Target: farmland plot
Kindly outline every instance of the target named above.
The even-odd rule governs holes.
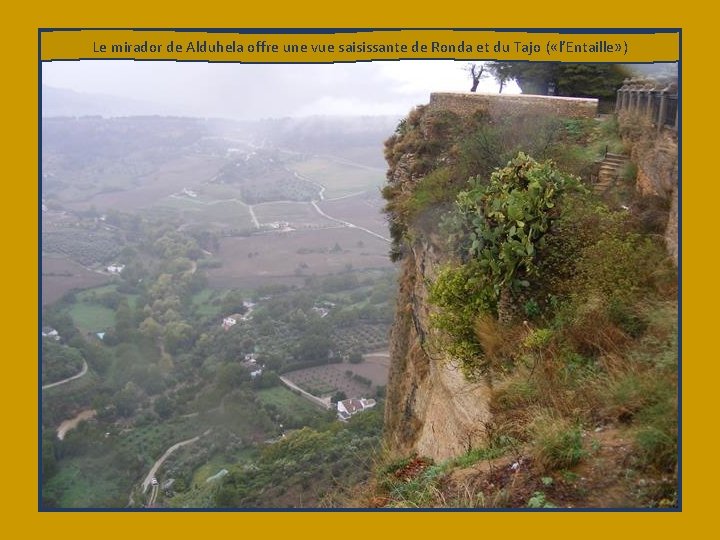
[[[247,237],[223,238],[220,243],[220,249],[215,255],[224,261],[222,267],[209,269],[207,273],[210,284],[215,287],[250,287],[270,282],[275,278],[301,278],[313,275],[324,275],[346,271],[349,266],[357,270],[371,268],[391,268],[392,264],[387,255],[388,247],[386,243],[358,229],[340,228],[297,231],[290,232],[258,234]]]
[[[347,221],[361,227],[366,228],[388,238],[389,234],[388,224],[385,216],[382,212],[383,202],[379,193],[374,190],[370,190],[356,195],[340,199],[330,200],[325,200],[318,203],[319,207],[330,216]]]
[[[309,203],[303,202],[286,202],[263,203],[255,205],[253,209],[258,220],[262,224],[283,222],[287,222],[290,227],[297,229],[303,229],[329,227],[336,227],[337,223],[319,215]]]
[[[62,257],[44,256],[42,258],[42,304],[47,305],[53,303],[71,290],[93,287],[107,282],[111,277],[88,270],[79,264]]]
[[[315,157],[298,163],[291,164],[290,168],[305,178],[318,183],[326,187],[325,198],[337,197],[368,190],[375,190],[384,183],[384,173],[374,169],[354,165],[347,163],[342,163],[319,157]]]
[[[322,365],[286,373],[284,376],[303,389],[319,397],[327,397],[338,391],[342,391],[349,397],[369,397],[373,396],[378,386],[382,386],[387,384],[389,364],[385,357],[367,355],[365,362],[358,364],[343,363]]]

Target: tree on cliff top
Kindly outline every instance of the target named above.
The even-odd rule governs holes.
[[[472,81],[470,92],[476,92],[480,81],[485,74],[485,66],[481,64],[479,65],[476,63],[469,63],[466,68],[471,77]]]
[[[485,65],[488,70],[500,83],[502,88],[507,81],[515,80],[524,94],[553,95],[573,97],[591,97],[606,101],[613,101],[618,88],[622,85],[624,79],[629,76],[629,72],[622,66],[613,64],[589,64],[546,62],[491,62]]]

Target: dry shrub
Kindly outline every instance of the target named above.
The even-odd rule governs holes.
[[[511,325],[501,324],[493,315],[486,313],[476,317],[473,325],[474,335],[481,346],[490,370],[497,371],[501,368],[510,366],[517,355],[520,343],[527,332],[527,327],[523,325]]]
[[[595,356],[602,354],[616,353],[624,349],[630,341],[629,337],[611,320],[608,308],[603,299],[596,295],[590,295],[581,305],[577,306],[575,312],[563,329],[565,336],[571,346],[582,355]]]

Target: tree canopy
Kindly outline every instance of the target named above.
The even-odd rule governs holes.
[[[605,64],[545,62],[491,62],[487,64],[488,71],[500,82],[501,86],[512,80],[516,81],[523,93],[530,94],[567,96],[576,97],[592,97],[604,100],[613,100],[617,90],[629,74],[623,66],[612,64]]]

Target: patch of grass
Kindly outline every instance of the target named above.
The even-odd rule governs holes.
[[[193,471],[192,480],[192,484],[196,484],[201,485],[205,483],[207,479],[218,473],[223,468],[228,468],[231,464],[222,455],[216,454],[210,458],[207,462]]]
[[[85,456],[68,460],[62,464],[57,473],[46,482],[42,490],[43,501],[47,506],[60,508],[117,507],[123,507],[127,502],[127,496],[131,488],[132,479],[125,477],[112,465],[113,455],[99,457],[91,457]]]
[[[306,399],[299,396],[283,386],[278,386],[262,390],[257,393],[258,400],[267,407],[269,412],[275,412],[283,417],[293,419],[296,424],[300,424],[310,418],[319,416],[321,412],[319,408],[311,403]]]
[[[637,179],[638,168],[636,164],[632,162],[627,162],[623,167],[620,172],[620,179],[626,182],[633,182]]]
[[[505,438],[500,443],[490,446],[473,449],[463,455],[453,459],[447,465],[452,468],[467,468],[479,462],[496,459],[504,455],[512,445],[513,440]]]
[[[452,171],[447,166],[435,170],[420,180],[412,193],[411,197],[404,202],[405,207],[402,211],[406,212],[406,219],[411,222],[415,222],[416,226],[429,226],[430,230],[435,227],[440,215],[444,211],[452,204],[458,191],[461,186],[453,183]]]
[[[496,412],[507,411],[524,408],[537,402],[539,398],[539,390],[535,379],[530,377],[528,372],[524,370],[517,370],[510,376],[501,381],[494,389],[492,403],[492,409]]]
[[[534,437],[532,442],[533,446],[532,450],[534,461],[542,471],[550,471],[569,468],[576,464],[586,455],[582,443],[582,434],[580,426],[564,418],[558,416],[550,410],[541,410],[536,414],[531,427]]]
[[[446,465],[434,465],[430,460],[415,456],[410,456],[391,463],[385,467],[379,481],[379,485],[387,499],[385,506],[399,508],[422,508],[437,506],[442,498],[442,494],[439,488],[439,480],[445,474]]]
[[[70,308],[69,313],[73,320],[73,323],[80,329],[90,332],[100,332],[115,326],[115,312],[111,309],[98,304],[92,304],[81,302],[75,304]]]
[[[216,316],[220,314],[222,310],[222,304],[213,302],[215,291],[212,289],[206,288],[193,295],[192,302],[195,307],[196,313],[201,316]]]

